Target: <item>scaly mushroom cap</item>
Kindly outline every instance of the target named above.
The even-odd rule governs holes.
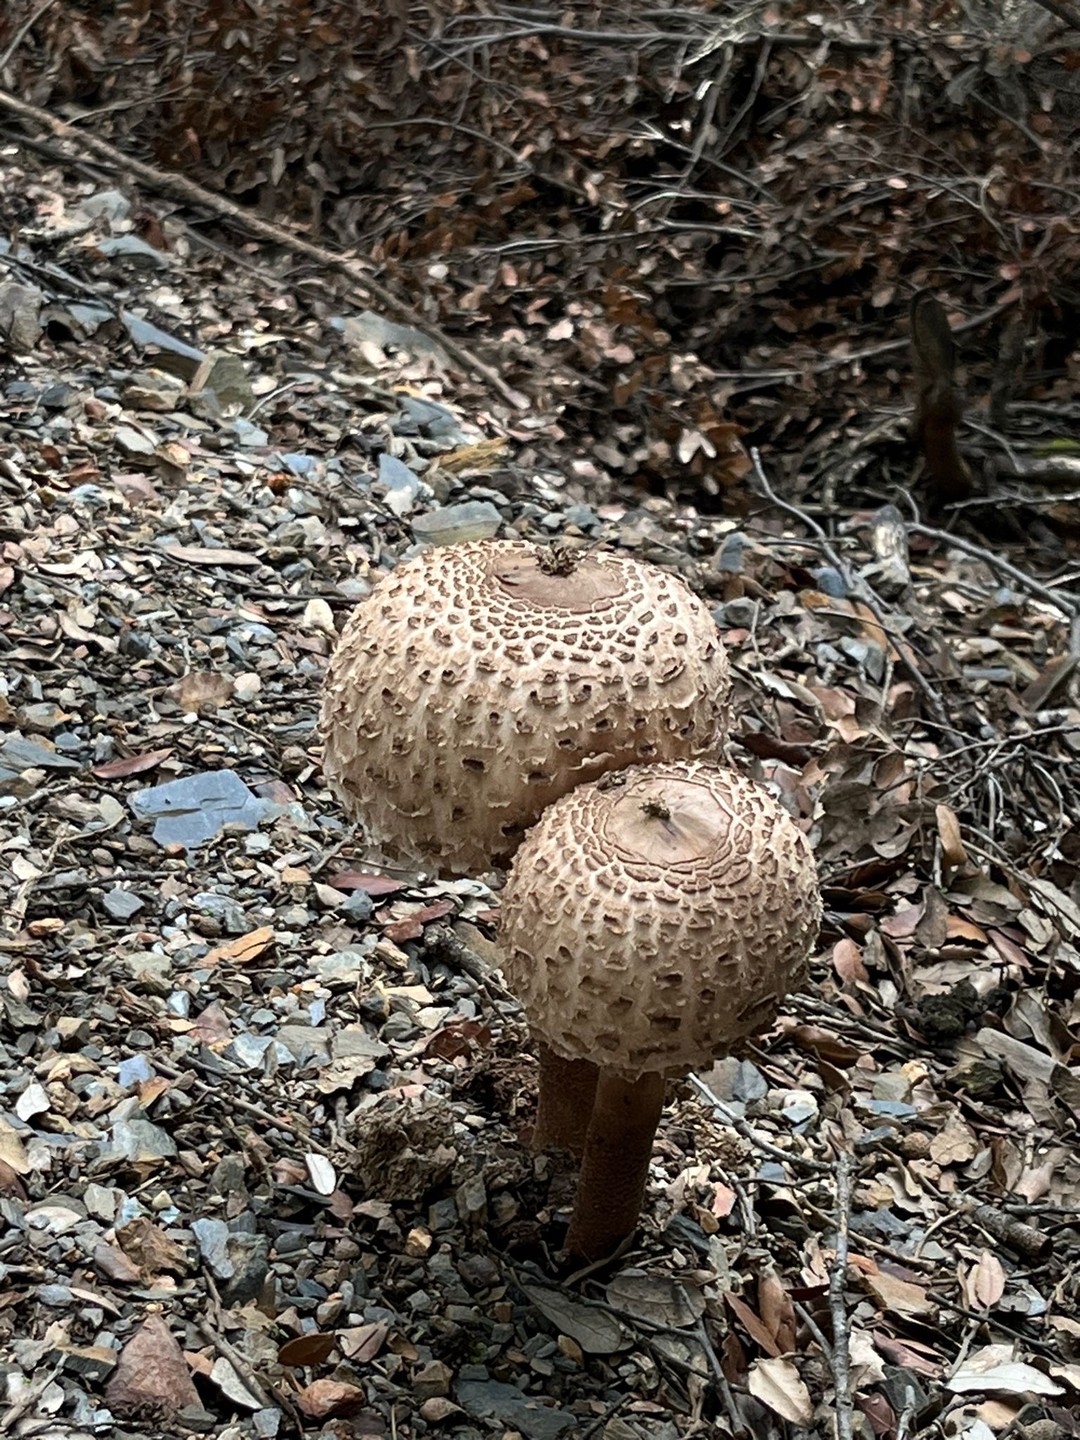
[[[476,541],[431,550],[398,566],[351,614],[327,673],[323,697],[324,772],[349,813],[363,822],[370,841],[389,857],[418,860],[449,873],[485,870],[510,858],[526,829],[555,798],[607,771],[656,760],[715,756],[723,737],[730,684],[722,643],[709,612],[680,579],[651,565],[614,553],[565,554],[518,541]]]
[[[707,1064],[735,1041],[769,1023],[806,962],[820,925],[821,903],[814,859],[803,833],[766,789],[727,770],[699,762],[635,768],[574,790],[547,810],[517,851],[502,898],[500,927],[505,977],[537,1036],[565,1060],[586,1059],[629,1078],[656,1071],[673,1076]]]

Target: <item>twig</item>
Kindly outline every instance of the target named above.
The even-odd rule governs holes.
[[[529,400],[506,383],[499,374],[471,351],[409,307],[367,273],[359,262],[303,239],[183,177],[160,170],[122,152],[106,142],[58,119],[47,111],[22,101],[0,88],[0,107],[102,158],[119,171],[124,172],[162,193],[167,193],[226,218],[260,239],[283,247],[347,277],[361,292],[392,314],[438,343],[460,365],[480,378],[517,410],[529,408]]]
[[[992,551],[956,535],[914,522],[908,522],[908,530],[960,550],[1012,579],[1021,587],[1071,616],[1080,615],[1080,596],[1068,591],[1055,591]]]
[[[1051,14],[1073,29],[1080,30],[1080,12],[1073,9],[1057,0],[1036,0],[1034,1]]]
[[[280,1408],[264,1387],[249,1363],[231,1343],[205,1319],[197,1317],[194,1322],[195,1326],[208,1342],[213,1345],[232,1366],[243,1384],[265,1409]]]
[[[0,71],[2,71],[20,46],[23,40],[36,23],[54,4],[56,0],[43,0],[43,2],[17,30],[8,46],[0,57]]]
[[[746,1430],[745,1423],[740,1415],[731,1389],[708,1335],[703,1319],[699,1319],[696,1327],[697,1337],[704,1350],[717,1387],[720,1391],[735,1437],[744,1434]]]
[[[848,1255],[849,1231],[852,1197],[850,1152],[844,1151],[839,1155],[836,1166],[836,1213],[837,1235],[836,1248],[829,1289],[829,1304],[833,1333],[833,1343],[829,1355],[836,1395],[836,1440],[853,1440],[853,1400],[850,1369],[850,1328],[845,1295]]]
[[[764,1153],[785,1163],[791,1163],[816,1173],[834,1174],[834,1167],[828,1163],[786,1151],[770,1142],[715,1095],[696,1074],[688,1076],[691,1083],[730,1126]]]

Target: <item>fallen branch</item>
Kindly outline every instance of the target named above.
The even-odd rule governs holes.
[[[829,1288],[829,1306],[832,1323],[832,1345],[829,1357],[836,1395],[836,1440],[853,1440],[853,1399],[850,1368],[850,1327],[845,1296],[845,1289],[848,1261],[848,1245],[852,1195],[850,1154],[845,1150],[839,1155],[836,1166],[836,1209],[837,1241]]]
[[[367,298],[375,302],[386,312],[430,337],[467,371],[482,379],[516,410],[529,408],[529,399],[511,387],[477,355],[418,314],[368,274],[360,262],[303,239],[183,177],[158,169],[126,154],[115,147],[0,89],[0,108],[38,126],[104,160],[117,171],[131,176],[160,193],[166,193],[228,219],[258,238],[304,256],[333,271],[346,275]]]

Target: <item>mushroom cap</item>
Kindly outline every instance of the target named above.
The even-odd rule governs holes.
[[[522,541],[482,541],[432,549],[400,565],[357,606],[344,629],[326,676],[323,695],[324,772],[349,814],[363,822],[370,841],[389,858],[413,860],[452,873],[486,870],[509,859],[526,829],[551,802],[577,785],[611,770],[658,760],[716,756],[723,738],[731,682],[721,640],[709,611],[678,577],[620,553],[576,553],[569,573],[558,573],[560,554]]]
[[[764,787],[712,764],[676,763],[630,769],[576,789],[547,810],[518,849],[502,897],[500,927],[505,981],[520,1001],[533,1030],[555,1053],[567,1059],[586,1058],[629,1079],[654,1070],[672,1076],[708,1064],[737,1040],[767,1025],[800,976],[819,930],[821,902],[814,858],[805,835]]]

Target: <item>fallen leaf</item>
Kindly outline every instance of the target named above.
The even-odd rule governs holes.
[[[155,768],[174,754],[172,746],[157,750],[120,758],[92,767],[91,774],[100,779],[115,779],[140,774]]]
[[[968,856],[962,842],[959,821],[954,811],[946,804],[938,804],[935,808],[939,840],[942,848],[942,859],[947,867],[957,869],[967,864]]]
[[[862,958],[861,948],[853,941],[846,937],[838,941],[833,950],[833,967],[843,981],[850,984],[869,982],[869,976]]]
[[[802,1380],[795,1365],[790,1359],[779,1357],[753,1361],[748,1372],[747,1383],[750,1393],[763,1404],[790,1423],[805,1426],[809,1425],[813,1414],[813,1405],[808,1388]]]
[[[754,1311],[737,1296],[727,1291],[724,1295],[725,1302],[753,1340],[771,1357],[778,1358],[781,1353],[773,1336]]]
[[[272,945],[274,938],[273,926],[264,926],[216,947],[205,956],[200,963],[204,965],[212,965],[224,960],[239,965],[247,964],[258,958]]]
[[[560,1334],[574,1340],[587,1354],[608,1355],[622,1348],[626,1340],[625,1332],[616,1317],[603,1310],[572,1299],[559,1290],[523,1285],[522,1289],[531,1301]]]
[[[374,1322],[365,1325],[349,1327],[338,1332],[337,1341],[342,1354],[347,1358],[358,1363],[365,1363],[375,1358],[383,1348],[389,1331],[388,1325],[384,1322]]]
[[[993,1308],[1002,1298],[1006,1284],[1005,1272],[999,1260],[985,1247],[979,1257],[963,1277],[963,1286],[970,1308],[984,1311]]]
[[[1030,1364],[1015,1360],[1013,1346],[1005,1344],[986,1345],[969,1355],[964,1362],[946,1382],[946,1389],[958,1394],[975,1393],[994,1393],[1020,1396],[1029,1394],[1054,1396],[1065,1393],[1063,1387]]]
[[[866,1286],[885,1309],[901,1317],[928,1318],[936,1314],[936,1307],[922,1286],[897,1278],[885,1272],[865,1275],[864,1282]]]
[[[331,877],[329,883],[336,889],[344,891],[359,890],[373,897],[392,894],[405,888],[402,882],[383,875],[352,871],[342,871]]]
[[[184,714],[201,714],[214,710],[227,703],[233,697],[234,683],[230,677],[220,672],[196,671],[183,676],[171,690]]]
[[[314,1332],[294,1337],[283,1343],[279,1348],[277,1358],[281,1364],[289,1367],[314,1366],[323,1363],[335,1349],[336,1337],[333,1333]]]

